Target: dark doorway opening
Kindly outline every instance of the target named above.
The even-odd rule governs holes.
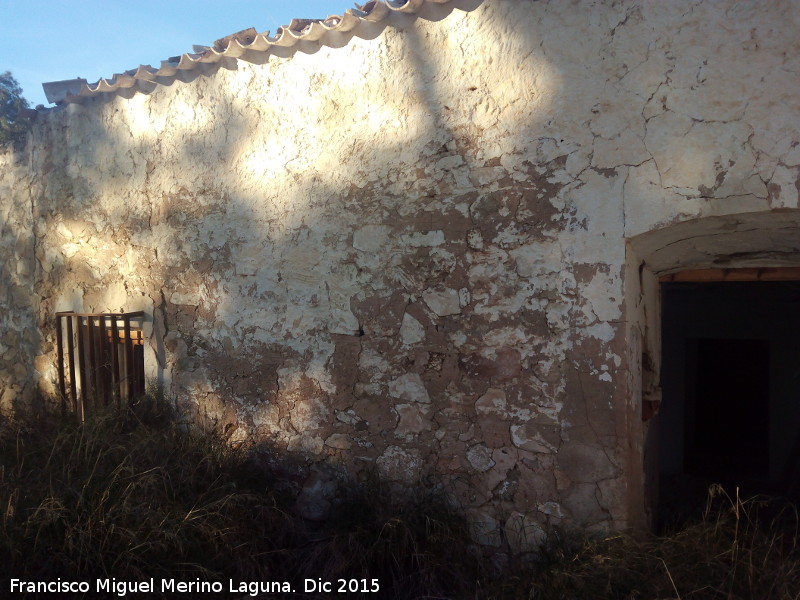
[[[684,457],[684,472],[709,478],[725,479],[761,480],[769,477],[769,340],[709,339],[688,338],[686,342],[686,395]]]
[[[660,499],[662,514],[678,504],[685,508],[705,501],[709,485],[717,483],[730,488],[738,487],[745,492],[794,495],[800,492],[800,358],[800,281],[679,281],[661,283],[662,301],[662,357],[661,384],[663,399],[659,417],[659,443]]]

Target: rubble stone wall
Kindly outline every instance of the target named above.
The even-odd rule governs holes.
[[[146,370],[187,415],[217,424],[234,441],[256,441],[306,457],[307,488],[336,475],[374,471],[403,485],[437,480],[475,521],[479,542],[519,550],[540,542],[548,526],[568,523],[596,529],[643,524],[642,348],[658,353],[640,279],[656,280],[626,240],[655,229],[698,218],[798,208],[799,18],[789,3],[731,2],[548,2],[485,0],[436,21],[396,14],[388,27],[338,46],[212,66],[202,75],[145,93],[72,104],[39,116],[23,167],[2,163],[4,277],[18,286],[8,327],[22,337],[41,330],[34,375],[45,390],[55,391],[54,312],[145,310]],[[24,384],[6,385],[15,356],[1,353],[4,395]],[[658,385],[652,372],[644,388]]]

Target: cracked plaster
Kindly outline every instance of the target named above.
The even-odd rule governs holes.
[[[142,94],[74,104],[39,116],[24,154],[5,153],[0,163],[3,334],[0,338],[0,396],[5,407],[34,390],[55,391],[53,312],[57,310],[143,310],[148,314],[146,370],[186,412],[233,431],[234,437],[302,454],[308,470],[327,461],[353,474],[374,467],[383,476],[409,486],[432,474],[472,518],[478,542],[498,547],[504,538],[519,553],[542,541],[546,526],[567,521],[597,529],[641,524],[637,487],[637,370],[633,339],[645,330],[644,304],[632,295],[631,256],[644,257],[649,273],[707,264],[742,251],[755,263],[796,262],[798,216],[784,211],[798,207],[800,152],[797,13],[789,4],[744,2],[620,2],[609,5],[487,0],[436,22],[399,16],[372,38],[355,37],[344,47],[216,67],[207,75]],[[308,514],[323,511],[308,498]],[[322,484],[310,474],[309,493]]]

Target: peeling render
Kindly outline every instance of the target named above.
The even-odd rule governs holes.
[[[799,16],[790,4],[747,2],[621,2],[608,4],[487,0],[451,3],[440,20],[395,14],[372,35],[355,35],[343,46],[210,65],[200,77],[141,93],[90,99],[38,115],[26,152],[0,157],[0,240],[3,328],[0,339],[0,398],[4,407],[56,388],[54,316],[56,311],[146,311],[146,369],[150,380],[164,387],[186,417],[217,426],[234,442],[252,442],[301,456],[295,476],[304,490],[301,514],[321,519],[337,478],[376,472],[401,488],[435,480],[474,523],[477,542],[522,553],[542,543],[550,525],[570,525],[600,530],[643,526],[649,515],[645,497],[643,399],[657,403],[659,341],[655,275],[689,266],[797,263],[800,172]]]

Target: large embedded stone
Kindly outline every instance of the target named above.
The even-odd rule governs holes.
[[[395,432],[395,436],[404,438],[418,434],[431,429],[431,422],[428,416],[428,410],[426,406],[416,403],[411,404],[398,404],[394,408],[398,415],[399,419]]]
[[[466,452],[467,459],[472,467],[479,471],[484,472],[489,470],[496,464],[492,457],[492,450],[484,444],[477,444],[470,447]]]
[[[390,446],[376,459],[376,464],[382,476],[391,481],[398,481],[410,484],[418,480],[423,464],[419,451],[415,449],[406,450],[398,446]]]
[[[399,377],[389,383],[389,393],[393,398],[397,398],[401,400],[425,403],[430,403],[430,398],[423,382],[419,374],[415,373],[407,373]]]
[[[425,331],[423,326],[419,321],[406,312],[403,316],[402,323],[399,332],[403,344],[410,345],[420,342],[425,338]]]
[[[425,290],[422,295],[425,302],[432,311],[441,317],[458,314],[461,312],[461,305],[458,290],[441,287]]]

